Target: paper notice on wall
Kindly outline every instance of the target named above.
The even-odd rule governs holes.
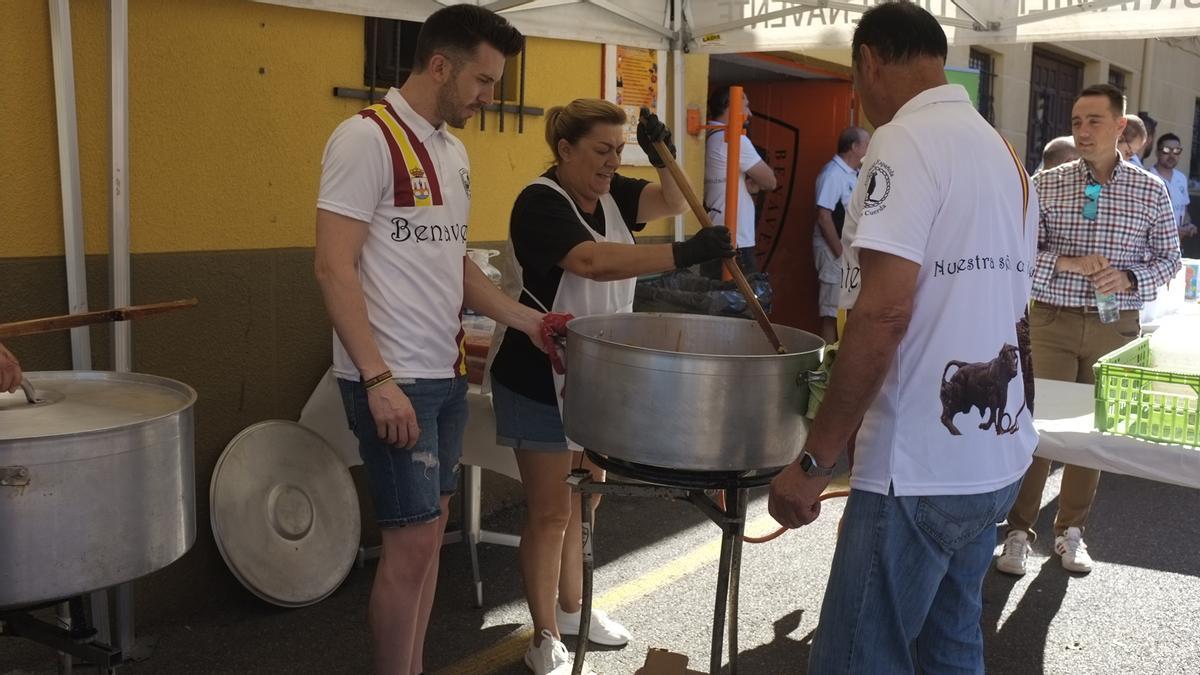
[[[646,107],[662,119],[665,115],[665,84],[662,79],[665,68],[665,52],[659,50],[613,45],[605,45],[604,98],[622,107],[627,115],[625,130],[626,147],[622,154],[622,164],[646,166],[650,163],[637,144],[636,129],[641,108]]]

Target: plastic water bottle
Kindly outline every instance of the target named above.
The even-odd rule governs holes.
[[[1120,316],[1120,312],[1116,297],[1113,293],[1104,294],[1097,291],[1095,296],[1099,319],[1102,324],[1110,324],[1119,320]]]

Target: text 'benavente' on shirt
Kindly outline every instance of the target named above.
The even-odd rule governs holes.
[[[325,149],[318,207],[368,224],[368,233],[358,266],[372,332],[383,357],[396,377],[432,379],[465,375],[464,334],[461,323],[464,266],[470,198],[470,168],[465,146],[442,125],[435,127],[413,110],[394,87],[382,100],[341,123],[333,133]],[[357,380],[361,377],[336,333],[333,340],[334,372],[343,379]]]

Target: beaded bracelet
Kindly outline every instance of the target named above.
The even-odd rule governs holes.
[[[363,384],[366,390],[369,391],[390,381],[393,379],[393,375],[389,370],[364,381]]]

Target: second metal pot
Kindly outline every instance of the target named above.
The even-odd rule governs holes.
[[[568,323],[567,374],[563,414],[566,437],[590,449],[620,460],[655,467],[693,471],[744,471],[779,468],[793,461],[808,434],[805,418],[810,373],[820,366],[824,344],[819,337],[791,327],[775,326],[789,354],[776,355],[756,324],[742,319],[696,315],[635,313],[588,316]]]
[[[56,600],[123,583],[159,570],[181,557],[195,541],[195,489],[193,451],[193,407],[197,397],[193,389],[174,380],[142,374],[77,371],[27,373],[37,395],[31,404],[23,394],[0,394],[0,609]]]

